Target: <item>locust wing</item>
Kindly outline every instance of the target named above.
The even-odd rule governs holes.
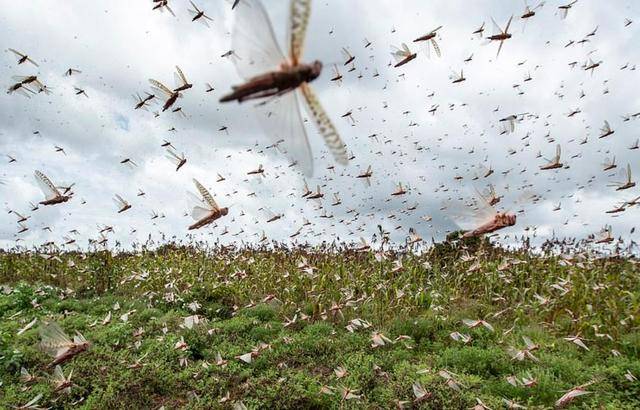
[[[176,65],[176,71],[174,74],[175,79],[177,87],[183,86],[188,84],[186,77],[180,67]]]
[[[311,8],[311,0],[291,0],[289,35],[290,58],[294,66],[297,65],[302,57],[304,50],[304,46],[306,34]]]
[[[36,170],[35,175],[36,180],[39,186],[45,195],[46,200],[54,199],[61,196],[60,192],[58,190],[54,184],[49,180],[49,178],[40,171]]]
[[[321,105],[317,97],[311,87],[307,84],[303,83],[300,88],[303,95],[307,103],[307,108],[314,120],[318,129],[335,160],[342,165],[346,165],[348,161],[347,149],[335,127]]]
[[[439,46],[435,39],[431,39],[431,43],[437,56],[440,57],[441,57],[441,51]]]
[[[298,165],[306,175],[311,176],[313,173],[313,159],[310,145],[300,110],[298,92],[289,92],[275,99],[267,100],[265,104],[258,106],[258,117],[261,124],[271,139],[275,142],[282,141],[277,144],[277,149],[282,152],[293,161],[297,161]]]
[[[149,81],[155,94],[164,94],[167,99],[173,95],[173,91],[171,90],[163,84],[158,81],[153,79],[149,79]]]
[[[459,227],[466,230],[473,229],[490,221],[494,218],[497,212],[481,194],[477,193],[478,197],[471,201],[461,203],[463,202],[458,201],[447,204],[447,214]]]
[[[558,144],[557,143],[556,150],[556,154],[554,158],[554,162],[557,163],[561,162],[560,161],[561,153],[561,146]]]
[[[209,205],[211,209],[216,211],[220,209],[218,205],[208,190],[198,181],[194,178],[193,181],[196,187],[204,200]]]
[[[40,345],[41,350],[54,357],[58,356],[66,351],[75,344],[73,342],[60,327],[56,322],[50,322],[40,328],[39,332],[41,339]]]
[[[191,211],[190,215],[194,221],[199,221],[209,216],[214,211],[207,208],[207,204],[200,198],[196,195],[188,191],[189,204]]]
[[[267,13],[260,0],[244,0],[238,4],[235,14],[235,20],[232,32],[232,48],[238,57],[233,60],[239,75],[246,80],[261,74],[278,69],[280,65],[287,61],[279,46],[274,31]]]

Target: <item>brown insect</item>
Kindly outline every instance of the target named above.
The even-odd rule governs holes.
[[[318,184],[316,192],[312,192],[305,198],[310,199],[321,199],[324,197],[324,193],[321,192],[320,187]]]
[[[401,49],[394,46],[392,46],[392,50],[391,54],[395,59],[397,63],[393,66],[396,68],[400,67],[408,63],[417,57],[417,53],[413,53],[404,42],[403,44],[402,42]]]
[[[371,165],[369,165],[366,170],[366,171],[362,173],[357,175],[356,178],[365,179],[367,186],[370,186],[371,184],[370,179],[371,181],[372,173],[372,169]]]
[[[175,17],[175,14],[169,5],[169,0],[153,0],[154,5],[153,10],[158,10],[162,13],[165,8],[169,11],[171,15]]]
[[[427,57],[430,55],[430,43],[433,48],[437,56],[441,58],[441,53],[440,48],[435,38],[438,30],[442,28],[442,26],[440,26],[435,29],[424,35],[413,40],[413,42],[426,42]]]
[[[37,90],[39,92],[47,90],[46,86],[40,82],[36,76],[15,76],[11,78],[13,78],[16,82],[8,88],[7,94],[11,94],[15,92],[27,97],[31,97],[29,93],[34,94]],[[29,87],[35,86],[37,87],[35,91]]]
[[[609,225],[607,225],[599,231],[597,235],[598,239],[595,240],[595,243],[598,244],[609,243],[614,241],[614,238],[612,234],[612,227]]]
[[[178,66],[175,67],[177,71],[175,75],[177,82],[178,87],[172,90],[160,82],[154,79],[148,79],[152,86],[152,90],[154,91],[154,95],[164,95],[166,99],[162,109],[163,113],[165,111],[174,105],[178,98],[182,97],[181,91],[183,91],[192,87],[192,84],[188,83],[184,75]]]
[[[14,54],[15,54],[18,59],[18,64],[24,64],[22,63],[28,62],[34,65],[34,66],[38,67],[40,66],[27,55],[20,52],[12,48],[7,49]]]
[[[615,133],[616,132],[612,129],[611,128],[608,122],[605,119],[603,127],[600,129],[601,133],[599,137],[600,138],[604,138],[609,136]]]
[[[120,195],[116,194],[114,200],[118,208],[118,213],[122,213],[128,210],[132,207],[132,205],[121,197]]]
[[[247,172],[247,175],[260,175],[264,177],[264,168],[262,164],[259,164],[258,168],[254,170]]]
[[[58,189],[51,181],[48,177],[41,172],[36,169],[35,174],[36,180],[39,186],[45,195],[45,200],[38,203],[44,205],[53,205],[66,202],[72,198],[73,193],[71,191],[67,196],[66,191],[63,195]]]
[[[558,10],[560,11],[561,18],[564,19],[567,17],[569,9],[571,9],[574,4],[579,0],[575,0],[565,5],[558,6]]]
[[[71,378],[73,373],[73,369],[68,376],[65,376],[60,366],[56,365],[54,370],[52,382],[54,386],[54,392],[62,392],[68,394],[71,392],[71,388],[73,385],[73,381],[72,383]]]
[[[492,202],[497,203],[494,198],[487,198],[482,194],[476,191],[479,198],[480,199],[474,202],[475,208],[472,210],[473,222],[476,227],[465,232],[462,237],[465,238],[473,237],[491,233],[507,227],[515,225],[516,221],[516,215],[506,212],[497,211],[490,203]]]
[[[401,182],[399,183],[398,184],[396,190],[392,193],[390,194],[393,196],[399,196],[404,195],[408,192],[407,191],[403,186]]]
[[[201,197],[195,195],[190,193],[190,197],[193,202],[191,214],[192,217],[196,222],[189,226],[188,230],[198,229],[211,223],[228,214],[228,207],[220,208],[212,196],[206,188],[195,179],[193,181],[199,192]]]
[[[498,57],[502,47],[505,40],[509,39],[513,36],[508,32],[513,16],[511,16],[504,30],[502,30],[492,18],[492,20],[494,27],[494,34],[486,38],[490,41],[498,41],[500,42],[496,57]]]
[[[40,348],[47,353],[54,357],[53,361],[48,365],[49,369],[67,361],[79,354],[85,351],[90,347],[90,343],[79,333],[71,340],[56,322],[51,322],[41,327],[39,332],[41,337]]]
[[[590,394],[590,392],[586,391],[586,387],[596,382],[595,381],[591,381],[584,384],[573,388],[568,391],[555,402],[556,408],[562,408],[569,404],[577,398],[583,395]]]
[[[209,27],[209,21],[214,21],[210,17],[205,14],[204,10],[199,9],[194,3],[194,2],[190,0],[190,3],[193,8],[194,9],[189,9],[189,11],[193,16],[192,20],[193,22],[198,21],[202,22],[205,26]]]
[[[139,95],[140,94],[133,95],[136,100],[136,104],[134,107],[136,110],[141,108],[145,110],[149,102],[155,98],[155,95],[147,92],[145,92],[146,96],[144,98]]]
[[[561,148],[559,144],[556,147],[556,154],[553,159],[549,160],[547,164],[540,166],[540,170],[547,170],[561,168],[563,167],[563,165],[560,161],[561,152]]]
[[[232,33],[232,48],[244,57],[233,60],[239,74],[247,81],[243,84],[234,86],[232,92],[221,98],[220,102],[238,101],[240,103],[247,100],[262,99],[261,105],[270,111],[263,117],[265,126],[271,128],[269,135],[285,141],[277,147],[301,165],[307,175],[313,174],[313,167],[311,151],[299,107],[297,89],[301,92],[309,112],[325,142],[337,162],[344,165],[348,162],[346,148],[335,127],[322,107],[309,84],[319,76],[322,70],[322,63],[317,60],[308,65],[301,62],[305,37],[311,9],[311,0],[291,0],[289,25],[290,29],[289,58],[284,56],[275,38],[274,31],[266,11],[260,0],[247,0],[239,3],[235,15],[236,19]]]
[[[632,188],[636,186],[636,184],[632,179],[632,174],[630,164],[628,164],[626,168],[619,173],[627,179],[623,182],[615,182],[612,184],[609,185],[611,186],[617,186],[616,191],[626,190],[627,189]]]
[[[456,73],[458,72],[453,71],[449,78],[451,79],[453,84],[461,83],[462,82],[466,80],[466,79],[464,76],[464,75],[462,68],[460,74]]]
[[[484,30],[485,22],[483,22],[479,28],[472,32],[472,34],[476,34],[480,37],[482,37]]]
[[[529,6],[525,0],[525,9],[523,13],[520,17],[522,19],[528,19],[536,15],[536,14],[535,10],[542,7],[544,5],[544,1],[542,1],[537,5],[533,8]]]
[[[466,232],[463,236],[465,238],[482,235],[494,232],[503,228],[515,225],[516,221],[516,216],[513,214],[509,214],[505,212],[496,212],[493,219],[481,225],[477,228],[471,231]]]
[[[169,147],[166,150],[167,154],[166,156],[176,167],[176,171],[179,171],[181,167],[182,167],[186,164],[187,160],[184,154],[185,153],[179,154]]]

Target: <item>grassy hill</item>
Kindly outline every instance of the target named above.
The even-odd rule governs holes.
[[[248,249],[165,246],[155,251],[38,254],[5,252],[0,254],[0,408],[22,405],[42,393],[37,405],[54,408],[197,408],[396,408],[466,409],[479,405],[477,400],[494,409],[516,404],[533,408],[553,408],[563,394],[575,387],[590,383],[567,407],[621,409],[640,409],[640,346],[640,275],[636,260],[531,254],[523,251],[511,252],[478,241],[462,246],[441,244],[421,253],[360,251],[331,247],[311,249]],[[52,358],[39,349],[39,330],[47,321],[56,321],[70,337],[79,331],[92,346],[61,366],[65,376],[72,372],[70,393],[55,393],[48,364]],[[28,384],[20,379],[21,367],[34,377]],[[37,322],[18,335],[35,318]]]

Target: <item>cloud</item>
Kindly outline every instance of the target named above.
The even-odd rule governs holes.
[[[325,195],[322,206],[301,197],[304,177],[275,149],[257,120],[252,104],[218,104],[219,97],[241,82],[230,59],[219,57],[230,49],[233,12],[225,1],[198,4],[214,19],[211,29],[193,22],[182,2],[173,2],[177,18],[151,10],[150,2],[96,4],[77,0],[54,6],[41,1],[23,2],[5,10],[0,18],[0,33],[7,46],[26,52],[41,66],[17,65],[13,53],[1,53],[0,77],[8,89],[14,75],[35,74],[54,91],[51,95],[0,95],[0,152],[16,157],[17,162],[0,164],[1,192],[4,206],[30,216],[28,232],[18,235],[15,214],[0,215],[0,246],[11,247],[19,237],[26,246],[57,241],[77,228],[80,244],[98,236],[98,226],[114,226],[110,239],[125,244],[160,236],[186,238],[189,221],[186,198],[193,176],[208,187],[222,206],[233,204],[230,214],[214,227],[195,233],[195,238],[256,241],[264,231],[270,239],[285,240],[301,226],[304,216],[312,222],[296,240],[317,241],[371,237],[379,223],[400,243],[412,226],[423,238],[440,237],[454,227],[452,210],[490,182],[503,197],[503,209],[522,210],[514,227],[504,232],[513,236],[526,233],[524,228],[536,226],[539,239],[552,235],[584,237],[611,223],[614,233],[628,239],[638,211],[636,206],[614,217],[604,212],[622,201],[638,196],[637,188],[618,192],[608,185],[617,178],[600,167],[605,157],[615,156],[620,168],[629,163],[636,173],[640,150],[628,150],[637,137],[637,120],[621,118],[640,111],[635,65],[638,21],[624,28],[624,19],[638,14],[638,5],[628,0],[615,7],[593,0],[580,0],[563,21],[556,13],[557,4],[548,1],[525,26],[521,21],[522,5],[492,0],[470,2],[378,1],[314,1],[304,59],[324,62],[324,72],[312,85],[355,158],[346,169],[334,164],[310,120],[306,125],[315,158],[315,176],[307,181],[312,190],[319,184]],[[134,110],[134,94],[149,91],[149,77],[171,86],[176,64],[194,85],[177,103],[188,117],[167,111],[156,117],[152,111]],[[42,200],[32,175],[35,169],[43,170],[56,184],[74,184],[75,198],[68,203],[31,212],[29,203]],[[491,17],[501,26],[513,15],[512,34],[496,60],[497,44],[486,44],[471,33],[484,22],[487,33],[492,30]],[[280,43],[284,44],[288,2],[265,2]],[[443,56],[427,58],[422,47],[411,40],[442,24],[438,40]],[[400,69],[391,68],[390,46],[404,43],[419,53],[418,58]],[[539,171],[545,160],[535,155],[551,156],[559,143],[567,169]],[[165,157],[165,139],[189,160],[179,173]],[[512,134],[500,134],[500,119],[515,113],[529,113]],[[111,199],[117,193],[132,203],[132,209],[120,215]],[[342,65],[341,47],[347,47],[356,58],[353,73]],[[374,169],[371,188],[354,177],[369,165]],[[390,197],[398,181],[411,188],[405,197]],[[286,215],[276,222],[266,223],[262,208]],[[599,129],[607,119],[616,133],[599,140]],[[591,74],[580,67],[589,58],[603,63]],[[463,69],[467,81],[453,85],[448,76]],[[330,81],[334,64],[344,76],[342,86]],[[263,163],[266,177],[257,179],[246,174]],[[496,171],[488,178],[478,178],[480,163]],[[522,200],[531,192],[543,198],[535,204]],[[48,17],[34,25],[32,16],[44,13]],[[333,193],[338,193],[343,203],[332,207]],[[134,160],[136,167],[119,164],[125,157]],[[73,86],[84,89],[90,98],[75,94]],[[64,77],[68,68],[77,68],[83,72]],[[569,118],[566,114],[577,107],[582,113]],[[211,83],[216,91],[205,93],[205,83]],[[66,155],[54,152],[55,145],[65,148]],[[351,110],[354,123],[341,116]],[[215,183],[219,172],[227,180]],[[165,216],[152,220],[152,211]],[[550,210],[560,201],[560,211]],[[364,38],[373,44],[364,49]],[[431,223],[420,217],[433,216]]]

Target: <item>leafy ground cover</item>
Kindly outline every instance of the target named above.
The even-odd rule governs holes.
[[[320,249],[250,249],[165,246],[155,251],[75,253],[4,252],[0,254],[0,408],[20,406],[39,396],[36,406],[55,408],[194,408],[429,408],[438,409],[499,408],[503,407],[640,409],[640,291],[638,263],[632,259],[537,254],[499,249],[484,242],[462,245],[441,244],[423,252],[377,252],[327,247]],[[71,337],[80,332],[92,346],[60,366],[65,378],[71,373],[71,388],[57,392],[50,356],[40,349],[40,332],[47,322],[55,322]],[[566,394],[577,396],[572,400],[558,402]]]

